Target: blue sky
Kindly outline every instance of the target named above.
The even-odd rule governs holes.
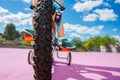
[[[79,37],[83,40],[85,40],[89,38],[89,37],[100,36],[109,35],[112,37],[114,37],[120,40],[120,0],[64,0],[64,5],[66,8],[63,14],[63,20],[65,31],[65,37],[69,39],[71,39],[75,37]],[[0,33],[3,33],[4,29],[6,24],[11,22],[15,24],[16,25],[16,29],[20,31],[23,29],[27,28],[28,29],[30,28],[31,30],[31,11],[29,8],[32,2],[32,0],[0,0]]]

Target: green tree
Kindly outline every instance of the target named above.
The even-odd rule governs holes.
[[[113,37],[111,37],[107,35],[105,36],[104,36],[100,38],[101,44],[102,45],[108,47],[106,46],[113,45],[117,45],[115,44],[119,41],[117,40]]]
[[[88,51],[89,49],[90,51],[89,46],[89,41],[88,40],[83,42],[83,46],[84,50]]]
[[[80,38],[73,38],[72,41],[73,44],[77,46],[75,47],[81,47],[82,45],[82,40],[81,42]]]
[[[83,51],[84,50],[82,44],[82,42],[80,38],[73,38],[71,42],[77,47],[73,50],[79,51]]]
[[[116,45],[118,41],[119,40],[117,40],[114,38],[107,35],[106,36],[100,37],[99,36],[95,37],[92,38],[92,37],[87,40],[83,42],[83,46],[85,50],[89,51],[94,50],[96,51],[97,50],[98,52],[100,45],[106,46],[104,47],[109,47],[111,45]]]
[[[18,31],[16,29],[14,24],[12,23],[10,23],[6,25],[5,30],[2,36],[4,38],[7,40],[14,40],[20,37],[20,35]]]
[[[92,39],[94,38],[89,38],[89,39],[83,42],[83,46],[84,50],[88,51],[92,50],[92,49],[94,45],[94,41]]]

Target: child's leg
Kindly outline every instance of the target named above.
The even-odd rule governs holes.
[[[31,3],[35,6],[37,6],[38,0],[33,0],[33,3]]]
[[[64,27],[62,22],[61,22],[59,34],[58,33],[59,37],[60,38],[64,38]]]
[[[55,36],[56,34],[56,32],[57,28],[56,30],[56,25],[54,21],[52,21],[52,29],[54,33]]]
[[[38,3],[38,0],[33,0],[33,3],[32,4],[36,7]],[[32,17],[32,26],[34,27],[34,21]],[[33,16],[34,12],[32,12],[32,16]]]

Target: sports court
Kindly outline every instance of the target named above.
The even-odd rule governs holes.
[[[54,55],[54,61],[55,59],[52,70],[53,78],[52,80],[120,80],[120,53],[107,53],[89,52],[72,52],[72,62],[71,66],[67,66],[66,61],[66,60],[59,59],[57,58],[55,52]],[[33,75],[33,71],[32,66],[27,63],[27,54],[30,49],[26,49],[8,48],[0,48],[0,80],[34,80]],[[60,52],[59,55],[65,57],[66,57],[67,53],[63,52]]]

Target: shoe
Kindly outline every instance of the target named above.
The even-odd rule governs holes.
[[[30,43],[31,42],[33,41],[34,30],[30,30],[26,29],[22,31],[21,30],[21,34],[25,41],[26,42]]]
[[[26,35],[31,36],[35,35],[34,34],[34,30],[24,29],[26,30],[22,30],[21,33],[22,36]]]
[[[57,2],[58,1],[54,1],[58,4],[56,5],[59,6],[61,11],[64,11],[65,9],[65,7]]]
[[[66,9],[64,8],[66,7],[62,6],[60,7],[61,11],[64,11]]]
[[[77,47],[66,39],[62,39],[61,42],[62,40],[62,46],[66,47],[70,49],[73,49]]]

